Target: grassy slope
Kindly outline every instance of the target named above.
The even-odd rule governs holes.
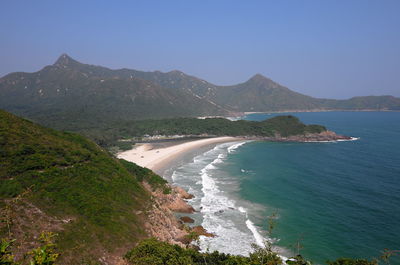
[[[131,245],[144,235],[140,218],[134,213],[138,210],[142,210],[149,200],[149,195],[138,182],[144,178],[152,179],[163,184],[153,173],[130,163],[122,163],[111,156],[92,142],[76,134],[60,132],[42,127],[8,113],[0,110],[0,197],[3,207],[5,200],[22,193],[26,188],[31,187],[31,191],[26,199],[50,215],[60,219],[69,218],[75,220],[65,225],[59,237],[59,243],[63,258],[83,259],[95,255],[96,248],[111,252],[115,251],[117,244],[120,249]],[[0,233],[5,234],[4,228]]]

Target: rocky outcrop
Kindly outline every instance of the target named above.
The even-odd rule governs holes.
[[[186,200],[194,198],[194,195],[190,194],[180,187],[176,187],[178,186],[174,187],[174,189],[178,194],[181,198]]]
[[[164,205],[169,209],[174,212],[183,213],[191,213],[195,212],[194,208],[188,204],[188,203],[184,200],[193,198],[193,195],[190,194],[186,192],[186,191],[179,187],[173,187],[170,194],[165,194],[161,193],[157,194],[158,199],[161,200]]]
[[[201,225],[197,226],[196,226],[192,228],[192,231],[201,236],[202,235],[208,237],[215,237],[215,235],[206,231]]]
[[[153,201],[152,207],[148,212],[148,218],[145,227],[150,236],[156,237],[158,239],[172,244],[176,244],[186,248],[187,242],[187,237],[189,229],[178,220],[174,214],[174,212],[193,213],[194,209],[183,199],[191,198],[194,197],[181,188],[175,187],[172,188],[170,194],[164,194],[162,190],[153,191],[149,185],[144,184],[145,187],[151,192]]]
[[[191,218],[187,216],[183,216],[179,218],[183,223],[194,223],[194,219]]]
[[[327,142],[331,142],[340,140],[344,141],[351,140],[354,138],[347,136],[339,135],[334,132],[330,131],[327,130],[320,133],[310,133],[302,135],[296,135],[292,136],[284,137],[278,134],[277,134],[273,137],[268,137],[256,138],[259,140],[271,141],[276,142]]]

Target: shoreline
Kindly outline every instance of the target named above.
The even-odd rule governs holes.
[[[153,190],[147,183],[143,183],[146,189],[152,196],[154,200],[154,205],[148,213],[148,217],[146,225],[146,230],[149,235],[157,238],[162,241],[178,245],[185,248],[189,246],[192,240],[188,238],[189,233],[194,232],[201,236],[214,238],[215,234],[209,232],[200,224],[187,223],[180,219],[184,216],[186,219],[195,221],[189,217],[196,211],[188,202],[193,196],[179,186],[175,185],[161,173],[173,168],[178,161],[183,161],[189,157],[193,157],[194,153],[202,151],[220,143],[235,142],[243,140],[243,138],[235,137],[215,137],[200,140],[195,139],[173,142],[155,142],[138,144],[132,149],[118,154],[117,157],[137,164],[140,166],[148,168],[168,180],[168,184],[171,188],[171,193],[164,194],[162,190]]]
[[[317,112],[400,112],[400,110],[382,109],[312,109],[310,110],[291,110],[271,111],[265,111],[245,112],[241,112],[245,115],[252,114],[271,114],[284,113],[288,113]]]
[[[166,170],[176,161],[185,156],[185,154],[192,152],[210,145],[228,142],[233,142],[243,140],[245,138],[237,137],[230,137],[227,136],[223,137],[217,137],[198,140],[191,140],[181,143],[173,144],[168,146],[162,145],[161,146],[154,142],[137,144],[133,149],[119,153],[116,157],[135,163],[140,166],[148,168],[159,174]]]
[[[270,137],[255,136],[237,137],[229,136],[205,138],[201,139],[189,139],[173,141],[156,141],[137,143],[132,149],[118,153],[116,157],[120,159],[124,159],[146,168],[150,169],[161,176],[165,178],[164,173],[170,169],[176,166],[176,162],[183,160],[187,156],[201,150],[207,148],[212,145],[229,142],[246,141],[252,141],[289,142],[303,142],[303,143],[318,142],[354,141],[360,138],[340,135],[328,130],[320,133],[311,133],[304,135],[297,135],[284,137],[277,135]]]

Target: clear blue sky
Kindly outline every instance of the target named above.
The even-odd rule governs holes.
[[[64,52],[82,62],[116,68],[125,68],[168,71],[177,69],[219,85],[242,83],[256,73],[260,73],[296,91],[316,97],[346,98],[358,95],[378,95],[391,94],[400,97],[400,0],[321,0],[309,1],[305,0],[245,1],[226,0],[138,1],[108,1],[2,0],[0,15],[0,76],[16,71],[34,72],[52,63]]]

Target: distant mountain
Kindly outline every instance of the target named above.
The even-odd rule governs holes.
[[[350,99],[346,100],[322,99],[318,100],[319,104],[325,109],[329,109],[352,110],[400,110],[400,99],[389,95],[384,96],[374,96],[354,97]]]
[[[268,111],[291,110],[296,110],[317,109],[319,106],[314,98],[297,93],[259,74],[257,74],[245,82],[237,85],[218,87],[215,92],[211,97],[221,104],[227,105],[236,110],[245,111]]]
[[[124,69],[120,70],[113,70],[103,67],[83,64],[76,61],[64,54],[52,65],[46,67],[36,73],[12,73],[0,79],[0,107],[18,114],[36,119],[53,120],[90,120],[94,121],[116,119],[126,120],[137,119],[222,114],[228,114],[227,110],[217,104],[201,98],[189,90],[181,89],[167,89],[156,83],[137,77],[137,71]]]
[[[356,97],[346,100],[323,99],[315,98],[295,92],[287,88],[260,74],[255,75],[247,81],[240,84],[229,86],[218,86],[201,79],[187,75],[178,71],[173,71],[166,73],[158,72],[147,72],[135,71],[135,75],[141,78],[158,84],[169,89],[187,90],[195,94],[200,97],[223,107],[227,110],[234,112],[250,112],[287,111],[314,110],[400,110],[400,99],[392,96],[374,96]]]
[[[53,65],[47,66],[35,73],[12,73],[0,78],[0,108],[31,118],[43,124],[62,129],[66,129],[82,125],[89,126],[97,126],[101,123],[109,125],[111,121],[156,118],[182,117],[216,115],[231,115],[238,112],[255,111],[259,112],[276,111],[313,110],[400,110],[400,99],[390,96],[364,97],[358,97],[347,100],[318,99],[295,92],[259,74],[254,76],[244,83],[230,86],[218,86],[201,79],[176,71],[164,73],[158,71],[148,72],[126,69],[112,70],[104,67],[85,64],[76,61],[64,53]]]

